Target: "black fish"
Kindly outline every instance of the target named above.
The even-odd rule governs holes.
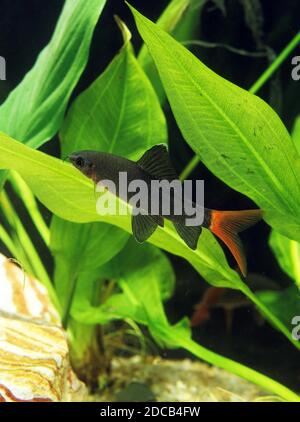
[[[138,214],[132,216],[132,231],[136,240],[141,243],[145,241],[151,236],[158,226],[164,227],[164,218],[172,221],[178,234],[191,249],[196,249],[198,240],[203,226],[210,230],[225,243],[235,258],[244,277],[247,271],[246,261],[241,242],[238,233],[254,224],[261,218],[262,214],[260,209],[237,211],[217,211],[204,208],[204,220],[201,226],[185,226],[185,215],[164,215]],[[116,186],[118,197],[119,187],[119,172],[126,172],[128,185],[131,181],[138,180],[144,180],[149,188],[149,192],[151,191],[150,186],[152,180],[166,180],[171,181],[179,179],[170,161],[168,152],[165,146],[160,144],[153,147],[146,152],[137,162],[118,156],[108,153],[93,151],[81,151],[72,153],[69,158],[73,165],[85,175],[90,178],[96,183],[102,180],[111,180]],[[128,195],[128,202],[130,199],[130,195]]]

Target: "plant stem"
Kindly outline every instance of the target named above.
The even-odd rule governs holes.
[[[169,339],[180,347],[184,348],[199,358],[204,360],[209,363],[220,368],[222,368],[255,384],[266,390],[275,394],[288,401],[300,402],[300,397],[295,393],[283,385],[272,379],[250,368],[223,356],[217,354],[203,347],[187,337],[178,335],[178,330],[174,331],[162,328],[164,338]]]
[[[19,260],[21,264],[25,269],[27,273],[34,275],[35,271],[31,261],[28,256],[25,247],[25,243],[21,241],[23,240],[19,235],[18,229],[19,225],[17,219],[17,217],[8,197],[4,190],[1,193],[1,206],[3,214],[7,221],[11,229],[10,235],[10,239],[13,246],[14,253],[13,254],[15,258]]]
[[[184,180],[189,176],[199,163],[200,161],[200,157],[199,159],[197,155],[196,154],[183,170],[180,174],[179,178],[180,180]]]
[[[296,340],[294,340],[291,334],[291,332],[276,316],[275,318],[273,314],[265,305],[248,287],[249,286],[244,285],[243,289],[241,289],[242,291],[256,306],[273,324],[278,330],[282,332],[295,347],[300,350],[300,342]]]
[[[20,260],[20,257],[19,252],[10,236],[1,223],[0,228],[0,238],[6,247],[14,257],[18,260]]]
[[[31,240],[26,231],[13,206],[11,203],[9,197],[3,189],[1,196],[1,203],[3,211],[7,220],[16,233],[26,257],[26,262],[21,262],[26,268],[30,272],[42,283],[44,284],[48,291],[51,299],[54,304],[59,311],[59,303],[53,286],[46,270]]]
[[[289,43],[277,57],[273,62],[262,74],[254,84],[250,87],[249,92],[253,93],[254,94],[264,85],[273,74],[287,58],[291,52],[295,49],[300,42],[300,30],[293,38]]]
[[[178,330],[178,327],[169,325],[168,321],[165,322],[165,314],[162,308],[162,319],[153,319],[153,314],[150,320],[148,317],[138,320],[142,324],[148,326],[151,332],[156,334],[158,338],[162,340],[164,344],[170,345],[173,347],[178,347],[183,348],[199,358],[215,366],[223,369],[247,380],[259,386],[263,389],[277,395],[286,400],[300,402],[300,396],[278,382],[267,376],[233,360],[220,355],[200,345],[190,337],[189,331]],[[140,300],[138,296],[127,284],[128,290],[135,301]],[[145,310],[149,309],[147,300],[143,297],[141,304],[144,304]],[[146,310],[145,315],[148,314]],[[249,343],[251,340],[249,337]]]
[[[9,179],[15,191],[19,196],[22,200],[29,214],[39,233],[41,237],[44,241],[47,246],[49,246],[50,240],[50,231],[43,218],[38,207],[37,201],[28,186],[17,172],[11,171],[9,175]]]
[[[227,50],[233,53],[244,56],[262,58],[260,57],[264,57],[267,55],[266,51],[253,51],[255,52],[244,50],[245,49],[240,49],[227,44],[210,42],[202,40],[187,40],[180,42],[184,45],[194,45],[206,48],[222,48]]]
[[[300,32],[298,32],[284,49],[275,60],[262,74],[249,90],[254,95],[268,80],[300,42]],[[257,297],[252,291],[245,286],[243,293],[259,308],[262,313],[266,315],[271,322],[299,349],[300,349],[300,345],[299,342],[293,340],[291,334],[287,328],[276,318],[274,318],[273,314],[268,309]],[[187,178],[192,172],[196,167],[200,161],[200,160],[196,154],[184,169],[180,175],[180,179],[183,180]]]
[[[250,87],[249,92],[256,94],[261,87],[266,83],[273,74],[287,58],[291,52],[295,49],[300,42],[300,31],[299,31],[273,62],[261,75],[254,84]],[[183,170],[180,175],[180,179],[183,180],[187,178],[192,172],[200,162],[200,159],[196,154]]]
[[[67,330],[68,326],[70,315],[71,308],[76,288],[77,282],[77,278],[78,276],[75,271],[74,271],[70,278],[69,279],[68,288],[68,292],[66,302],[64,308],[64,312],[62,320],[62,324],[64,329]]]

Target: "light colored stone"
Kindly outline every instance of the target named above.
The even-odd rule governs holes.
[[[46,289],[35,279],[27,275],[13,262],[0,255],[0,401],[82,401],[87,393],[83,383],[77,379],[70,366],[68,346],[65,332],[62,328],[58,314],[50,302]]]

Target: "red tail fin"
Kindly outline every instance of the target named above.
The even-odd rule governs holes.
[[[241,241],[238,235],[238,233],[253,225],[262,218],[262,210],[258,209],[253,210],[233,211],[220,211],[212,210],[211,217],[210,230],[226,244],[234,257],[243,275],[246,276],[247,270],[247,264]]]

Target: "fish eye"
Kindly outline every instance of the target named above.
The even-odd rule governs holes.
[[[76,166],[81,167],[85,166],[84,165],[84,159],[82,157],[78,157],[75,162]]]

